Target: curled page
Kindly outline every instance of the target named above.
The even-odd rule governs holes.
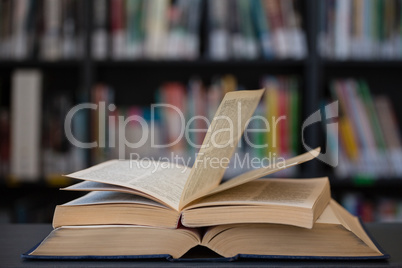
[[[253,114],[264,92],[264,89],[259,90],[243,91],[238,91],[227,93],[221,103],[208,130],[189,177],[184,188],[180,203],[180,209],[190,202],[206,194],[219,185],[229,161],[222,162],[222,159],[230,159],[234,152],[243,133],[248,121]],[[217,160],[219,164],[215,163]]]

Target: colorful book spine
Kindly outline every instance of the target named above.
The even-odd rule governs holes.
[[[347,166],[348,171],[342,170],[342,177],[362,177],[371,179],[389,177],[397,177],[402,174],[401,169],[395,162],[401,161],[401,144],[398,126],[392,111],[393,109],[390,101],[383,97],[372,96],[369,89],[368,83],[362,80],[358,81],[350,79],[332,81],[331,86],[334,99],[338,99],[340,104],[339,133],[341,151],[345,153],[345,156],[339,157],[340,165]]]
[[[264,97],[266,105],[266,117],[268,121],[270,128],[266,135],[267,148],[266,155],[275,154],[277,155],[279,151],[278,144],[278,129],[276,124],[278,117],[278,103],[279,103],[277,79],[271,77],[264,80],[264,86],[266,89],[265,95]]]
[[[390,59],[400,58],[402,55],[402,51],[400,43],[401,37],[400,23],[401,11],[401,5],[399,0],[326,0],[321,2],[320,15],[320,33],[318,39],[321,55],[328,58],[339,59],[343,60],[348,59],[369,59],[373,58]]]

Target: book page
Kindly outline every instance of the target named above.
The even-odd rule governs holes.
[[[180,199],[183,192],[184,186],[191,170],[190,168],[172,163],[143,160],[112,160],[68,175],[66,176],[73,178],[116,185],[133,189],[152,196],[178,211]]]
[[[198,154],[189,177],[183,191],[183,195],[180,201],[180,209],[186,204],[209,192],[214,188],[219,185],[230,159],[237,147],[240,138],[246,126],[247,122],[254,112],[264,91],[263,90],[238,91],[227,93],[221,103],[213,119],[204,139],[202,146]]]
[[[328,179],[324,177],[325,178],[303,179],[266,179],[256,180],[237,187],[232,188],[218,194],[208,196],[197,200],[194,204],[189,206],[188,209],[199,207],[229,205],[274,205],[298,207],[312,208],[319,196],[326,190],[329,192],[329,184]]]
[[[159,203],[154,201],[147,198],[132,194],[123,193],[117,192],[111,192],[107,191],[101,192],[97,191],[93,191],[81,197],[64,204],[61,206],[75,206],[84,205],[107,204],[120,204],[124,203],[129,204],[129,203],[134,204],[139,204],[159,207],[166,208],[166,207]]]
[[[91,181],[83,181],[64,188],[61,188],[61,190],[76,191],[87,191],[85,192],[94,191],[108,191],[126,193],[133,195],[136,195],[147,198],[147,199],[151,199],[157,202],[164,203],[164,202],[150,195],[143,192],[126,187],[116,185],[97,182]],[[170,206],[166,204],[165,204],[165,205]]]
[[[318,156],[320,152],[320,148],[315,149],[301,155],[285,160],[281,165],[273,166],[272,165],[266,168],[262,168],[254,170],[244,173],[229,180],[220,185],[211,191],[208,195],[214,194],[240,185],[254,180],[268,175],[287,168],[310,160]]]
[[[320,216],[316,221],[316,223],[329,224],[336,224],[340,225],[341,223],[334,212],[330,201],[325,209]]]
[[[64,188],[59,189],[61,190],[74,191],[114,191],[119,192],[130,193],[144,196],[148,198],[151,196],[149,195],[130,188],[122,186],[92,181],[83,181],[81,182],[80,182]]]
[[[358,218],[349,213],[347,210],[340,205],[334,200],[332,199],[330,203],[331,207],[338,219],[344,227],[348,230],[352,232],[371,248],[381,254],[382,254],[375,244],[363,228]]]

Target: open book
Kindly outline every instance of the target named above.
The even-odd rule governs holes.
[[[236,91],[225,95],[207,132],[206,136],[192,168],[173,163],[139,160],[112,160],[66,176],[85,181],[64,189],[73,190],[94,191],[85,196],[56,208],[53,223],[54,227],[69,225],[112,224],[137,224],[162,227],[176,228],[181,217],[183,226],[195,227],[234,223],[281,223],[310,228],[324,209],[330,199],[328,178],[304,179],[279,179],[255,180],[283,169],[311,160],[319,154],[319,148],[287,160],[280,164],[254,170],[244,173],[221,184],[222,178],[229,161],[215,162],[224,159],[229,160],[236,149],[239,140],[263,93],[263,89],[253,91]]]
[[[387,258],[373,242],[362,227],[358,219],[351,215],[332,199],[322,214],[315,223],[313,228],[309,229],[286,225],[274,224],[242,224],[222,225],[210,227],[205,230],[182,228],[175,229],[128,225],[65,226],[56,229],[37,247],[22,256],[26,258],[56,258],[61,259],[94,258],[172,258],[176,259],[181,257],[192,248],[201,245],[210,249],[223,257],[232,258],[244,257],[253,258],[284,258],[289,257],[293,259],[302,258],[340,258],[345,259]]]

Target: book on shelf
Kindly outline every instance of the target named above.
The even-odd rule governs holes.
[[[1,5],[0,15],[0,23],[3,27],[0,33],[0,58],[19,59],[39,58],[46,60],[75,59],[84,56],[84,38],[86,30],[90,39],[91,55],[95,60],[103,60],[109,58],[117,60],[128,59],[174,59],[193,60],[199,58],[204,51],[206,56],[216,60],[229,59],[236,59],[281,58],[302,59],[307,53],[305,33],[302,27],[300,0],[249,0],[219,1],[193,0],[182,1],[154,0],[107,0],[95,1],[90,7],[77,0],[52,1],[46,0],[36,1],[20,0],[16,1],[4,0]],[[85,9],[91,9],[90,28],[85,27]]]
[[[112,57],[116,59],[120,59],[124,58],[126,39],[125,31],[125,27],[124,4],[125,2],[122,0],[115,0],[110,2],[110,12],[111,12],[110,16],[111,22],[110,20],[111,27],[110,29],[111,33],[112,55]]]
[[[92,51],[92,55],[94,59],[101,60],[106,59],[108,50],[108,29],[107,31],[108,23],[108,17],[107,13],[108,7],[108,1],[106,0],[93,1],[93,30],[91,36]]]
[[[262,258],[354,258],[358,259],[387,257],[374,243],[364,230],[359,221],[331,199],[328,178],[294,179],[257,179],[277,171],[312,159],[319,155],[319,148],[287,160],[280,166],[275,165],[247,172],[221,184],[224,169],[229,165],[226,161],[221,165],[212,165],[209,159],[213,157],[230,159],[250,117],[255,111],[264,90],[228,92],[219,106],[192,169],[169,162],[135,161],[111,161],[67,175],[85,181],[72,186],[69,190],[96,190],[81,199],[73,200],[73,206],[58,206],[54,216],[56,228],[36,248],[22,255],[23,258],[43,259],[62,258],[158,258],[179,259],[192,248],[201,245],[209,248],[228,260],[239,257]],[[153,218],[163,218],[166,223],[170,216],[166,213],[168,206],[178,211],[188,208],[182,212],[180,224],[176,214],[170,226],[145,222]],[[219,120],[224,116],[235,124],[232,135],[224,131],[226,125]],[[82,199],[91,199],[99,204],[80,207]],[[75,224],[71,222],[73,210],[77,210]],[[109,211],[95,210],[102,207],[111,206]],[[132,213],[135,222],[126,222]],[[113,208],[112,199],[121,204]],[[130,207],[125,200],[139,205]],[[232,140],[233,146],[221,146]],[[212,142],[217,135],[218,144]]]
[[[91,93],[91,102],[97,104],[97,109],[94,109],[90,114],[91,118],[90,123],[91,124],[90,133],[91,139],[97,142],[98,146],[91,150],[91,158],[94,163],[98,163],[104,161],[109,157],[110,157],[111,151],[109,143],[114,142],[109,139],[110,131],[112,129],[111,125],[108,125],[109,121],[107,120],[114,114],[109,108],[114,101],[114,90],[108,86],[102,83],[98,83],[93,86]]]
[[[300,59],[306,56],[307,52],[305,34],[301,27],[301,21],[299,1],[257,0],[250,1],[239,0],[235,1],[208,1],[208,15],[207,19],[208,29],[208,44],[207,51],[209,58],[217,60],[223,60],[232,58],[237,59],[256,59],[262,57],[268,59],[276,58],[283,59]]]
[[[21,181],[36,181],[39,177],[41,173],[40,166],[40,156],[41,133],[41,114],[42,92],[42,75],[40,71],[31,69],[25,70],[16,70],[12,76],[11,103],[11,112],[12,116],[11,125],[11,139],[10,170],[11,176],[17,178]]]
[[[400,164],[402,161],[402,147],[401,136],[399,126],[395,112],[394,108],[389,97],[382,95],[375,98],[374,103],[375,108],[378,113],[378,117],[379,121],[384,137],[385,144],[388,155],[388,158],[391,162],[396,174],[402,174],[402,167]]]
[[[402,149],[398,126],[391,102],[386,96],[372,96],[367,82],[363,80],[347,79],[338,79],[331,82],[331,90],[333,98],[339,100],[340,110],[339,131],[340,135],[339,150],[340,155],[339,160],[339,167],[334,170],[339,177],[367,176],[367,178],[388,177],[396,177],[400,176],[401,172],[400,162],[402,158]],[[329,134],[334,142],[337,134],[337,129],[329,129]]]
[[[359,215],[359,218],[364,222],[400,222],[402,219],[402,201],[399,199],[393,198],[388,195],[372,197],[363,194],[358,192],[347,192],[340,198],[340,202],[345,209],[354,215]]]
[[[103,59],[107,56],[118,60],[123,59],[135,59],[139,58],[154,59],[193,59],[198,57],[200,52],[200,41],[199,34],[202,9],[201,0],[177,1],[172,2],[164,0],[157,1],[131,0],[133,1],[118,0],[114,0],[110,2],[110,10],[98,7],[95,10],[94,22],[96,27],[93,33],[93,44],[101,40],[101,43],[95,47],[96,59]],[[111,55],[107,55],[107,51],[104,49],[107,45],[107,38],[111,39]],[[110,27],[107,26],[109,20]]]
[[[351,1],[345,0],[328,0],[324,1],[320,1],[320,17],[319,21],[320,27],[318,39],[318,47],[322,56],[327,58],[344,60],[347,59],[393,59],[402,57],[402,50],[401,41],[402,35],[400,30],[402,26],[401,13],[401,9],[402,2],[399,0],[371,0],[367,1],[363,0],[355,0]]]
[[[298,86],[299,82],[297,78],[292,76],[288,77],[282,76],[265,76],[262,83],[267,91],[264,97],[264,103],[263,107],[265,111],[264,115],[266,122],[271,127],[271,131],[266,131],[262,144],[268,144],[264,156],[275,155],[279,155],[287,158],[296,155],[298,148],[298,144],[299,136],[298,132],[299,124],[299,118],[298,114],[299,110],[299,99]],[[298,166],[294,166],[294,167],[281,171],[281,174],[285,175],[294,174]]]
[[[1,1],[0,18],[0,24],[2,29],[0,32],[0,58],[7,59],[23,60],[37,58],[47,60],[69,59],[78,58],[83,55],[83,5],[81,1],[74,0],[52,1],[45,0],[37,1],[20,0],[16,1],[8,0]]]

